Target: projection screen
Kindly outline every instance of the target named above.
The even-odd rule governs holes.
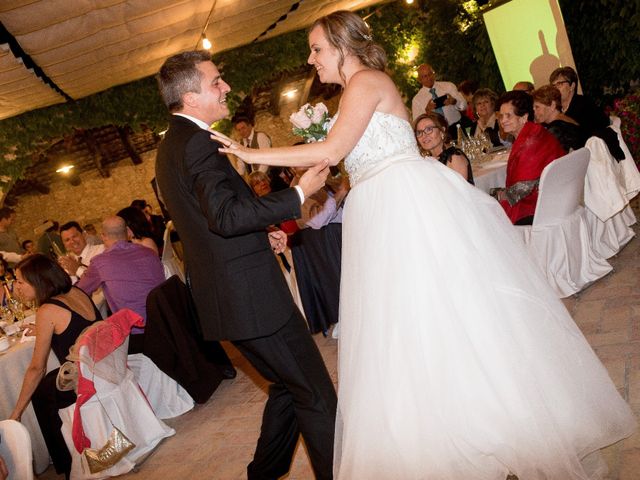
[[[510,90],[519,81],[532,81],[536,88],[549,83],[549,75],[558,66],[570,66],[576,69],[558,0],[512,0],[486,11],[483,15],[485,23],[506,90]]]

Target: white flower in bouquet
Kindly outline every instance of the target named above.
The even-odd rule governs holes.
[[[322,102],[312,106],[308,103],[301,107],[299,111],[290,116],[290,120],[293,125],[293,133],[304,138],[304,142],[308,143],[322,141],[326,138],[329,120],[328,109]]]

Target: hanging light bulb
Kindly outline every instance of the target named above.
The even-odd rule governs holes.
[[[202,45],[204,49],[209,50],[212,48],[212,45],[210,41],[205,35],[203,32],[202,37]]]
[[[406,3],[409,5],[413,4],[414,0],[406,0]]]

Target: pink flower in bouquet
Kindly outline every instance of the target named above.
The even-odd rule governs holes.
[[[310,127],[312,123],[312,119],[310,117],[307,113],[307,109],[311,109],[310,104],[305,104],[299,111],[290,115],[290,122],[297,128],[302,129],[306,129]]]
[[[325,115],[328,115],[328,110],[326,106],[322,103],[317,103],[313,109],[313,113],[311,118],[311,122],[315,124],[320,124],[326,119]]]
[[[319,103],[312,107],[308,103],[301,107],[299,111],[290,116],[290,122],[294,125],[293,134],[303,137],[306,143],[322,141],[326,138],[329,118],[327,108],[323,103]]]

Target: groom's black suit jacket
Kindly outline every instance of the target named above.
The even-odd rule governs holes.
[[[296,191],[292,188],[257,198],[233,168],[226,156],[218,152],[218,144],[210,139],[210,134],[188,119],[174,115],[164,139],[159,146],[156,161],[156,175],[160,193],[183,243],[186,269],[189,277],[203,335],[208,340],[241,340],[269,335],[284,325],[293,313],[295,306],[286,282],[270,246],[265,228],[269,225],[300,216],[300,200]]]

